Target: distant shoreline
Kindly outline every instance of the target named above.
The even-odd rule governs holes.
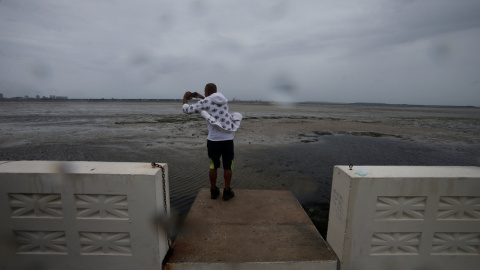
[[[184,99],[108,99],[104,98],[98,99],[42,99],[28,98],[30,99],[22,98],[4,98],[0,100],[0,102],[56,102],[60,103],[71,102],[154,102],[177,103],[182,103]],[[250,101],[232,100],[228,102],[230,103],[253,104],[260,104],[265,105],[274,104],[276,103],[265,101],[258,101],[254,100]],[[324,103],[327,104],[335,104],[333,103]]]
[[[314,102],[310,101],[289,103],[287,104],[270,101],[252,100],[243,101],[245,100],[230,100],[229,103],[246,104],[276,105],[284,106],[285,105],[324,105],[353,106],[367,106],[390,107],[419,107],[442,108],[480,108],[479,106],[455,105],[429,105],[407,104],[372,103],[359,102],[351,103],[322,102]],[[95,99],[51,99],[19,98],[2,98],[0,102],[56,102],[60,103],[71,102],[154,102],[177,103],[182,103],[183,99],[117,99],[113,98],[109,99],[105,98]]]

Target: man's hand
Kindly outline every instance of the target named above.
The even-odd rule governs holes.
[[[190,94],[191,96],[191,92],[187,91],[188,92],[185,92],[183,99],[183,104],[187,104],[189,102],[187,101],[191,99]]]
[[[202,99],[206,98],[205,97],[197,92],[194,92],[195,95],[196,93],[196,97]]]
[[[192,98],[192,93],[190,91],[186,91],[188,92],[185,92],[183,100],[183,104],[187,104],[189,99],[190,101]],[[197,92],[194,92],[195,95],[196,93],[196,97],[202,99],[206,98],[205,97]]]

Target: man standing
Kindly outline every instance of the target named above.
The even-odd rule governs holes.
[[[196,92],[192,93],[187,91],[184,95],[182,111],[187,114],[199,113],[207,120],[208,132],[207,142],[208,156],[210,159],[210,166],[209,175],[211,187],[211,199],[215,199],[219,196],[220,191],[216,185],[217,174],[217,170],[220,166],[220,158],[222,158],[225,186],[223,194],[223,200],[228,200],[234,197],[234,193],[230,187],[232,176],[234,153],[234,145],[233,141],[235,133],[239,126],[243,116],[239,113],[229,113],[228,108],[228,101],[223,94],[217,92],[216,84],[210,83],[205,86],[204,96]],[[196,97],[203,100],[189,106],[188,100]]]

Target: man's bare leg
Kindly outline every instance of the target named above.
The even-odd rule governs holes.
[[[217,171],[217,169],[210,169],[209,172],[209,176],[211,185],[211,189],[215,189],[216,187]]]
[[[228,190],[230,189],[230,185],[232,177],[232,170],[224,170],[225,189]]]

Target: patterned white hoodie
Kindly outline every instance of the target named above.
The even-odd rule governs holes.
[[[209,132],[208,139],[213,141],[230,140],[234,138],[234,133],[239,127],[242,119],[242,115],[236,112],[232,113],[229,113],[228,106],[228,101],[224,95],[217,92],[196,103],[191,105],[185,103],[182,108],[183,112],[187,114],[200,113],[207,121]]]

